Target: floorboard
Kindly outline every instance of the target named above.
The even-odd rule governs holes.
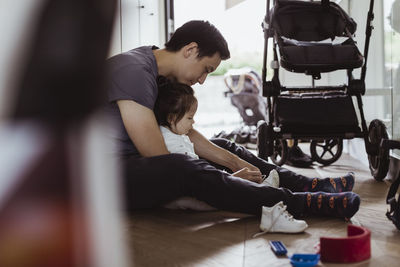
[[[232,267],[239,266],[243,267],[262,266],[290,266],[289,260],[283,257],[279,258],[273,254],[268,244],[268,240],[281,240],[288,249],[289,255],[295,253],[314,253],[314,246],[318,243],[320,236],[328,236],[337,237],[346,235],[347,223],[339,219],[311,217],[305,219],[310,227],[302,234],[265,234],[254,238],[253,235],[258,232],[259,218],[243,214],[220,211],[209,212],[173,211],[160,208],[156,210],[140,211],[136,212],[126,220],[126,233],[129,239],[129,248],[134,266],[227,266]],[[368,168],[355,159],[343,154],[339,161],[330,166],[325,167],[317,166],[307,169],[289,168],[309,176],[334,177],[345,173],[350,170],[356,172],[356,182],[354,191],[360,195],[362,200],[360,210],[353,218],[351,223],[364,226],[370,229],[372,233],[371,240],[372,256],[370,260],[353,264],[346,264],[346,266],[399,266],[400,258],[400,233],[385,215],[387,207],[385,200],[389,182],[377,182],[371,177]],[[320,262],[318,266],[345,266],[342,264],[333,264]]]

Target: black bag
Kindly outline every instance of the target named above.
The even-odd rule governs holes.
[[[276,123],[281,127],[283,133],[291,133],[306,134],[311,131],[317,134],[352,133],[357,133],[361,132],[351,96],[347,95],[343,92],[325,92],[323,93],[305,93],[281,95],[277,97],[274,108],[277,119]]]
[[[396,199],[396,194],[398,190],[400,183],[400,173],[397,178],[392,184],[389,189],[386,200],[386,203],[390,205],[390,209],[386,213],[387,218],[392,221],[395,226],[396,226],[399,231],[400,229],[400,205],[399,198]],[[400,149],[400,141],[385,139],[381,141],[381,150],[382,152],[386,152],[391,149]]]
[[[387,197],[386,201],[390,206],[390,210],[387,211],[386,215],[388,219],[392,221],[395,226],[400,230],[400,205],[399,198],[396,199],[396,193],[398,189],[400,182],[400,177],[398,177],[392,184],[390,187]]]

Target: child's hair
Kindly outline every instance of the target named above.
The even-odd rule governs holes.
[[[164,126],[170,127],[172,123],[176,123],[189,111],[190,111],[193,105],[197,103],[197,99],[194,95],[194,90],[189,86],[185,84],[180,83],[171,81],[165,78],[166,77],[159,76],[157,80],[158,86],[158,96],[155,104],[154,111],[157,121],[159,125]]]

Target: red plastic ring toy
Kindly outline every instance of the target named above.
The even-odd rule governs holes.
[[[357,262],[369,259],[371,255],[370,237],[371,233],[367,228],[353,225],[349,224],[347,229],[348,237],[340,238],[320,237],[320,247],[321,261],[326,262],[346,263]]]

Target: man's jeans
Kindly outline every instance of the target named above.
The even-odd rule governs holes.
[[[272,206],[282,200],[288,207],[288,211],[294,215],[302,213],[304,206],[304,197],[300,194],[295,194],[291,192],[302,192],[305,184],[310,183],[311,179],[271,164],[264,160],[257,157],[243,147],[224,139],[210,139],[213,143],[235,154],[244,160],[259,168],[262,173],[268,175],[273,168],[278,171],[280,179],[280,188],[273,188],[236,177],[230,175],[231,170],[202,159],[195,159],[182,154],[172,154],[146,158],[129,158],[124,161],[124,188],[126,196],[126,205],[129,210],[157,207],[183,196],[189,196],[205,202],[212,206],[222,210],[260,215],[262,206]]]

